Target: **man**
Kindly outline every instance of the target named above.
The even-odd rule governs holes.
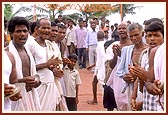
[[[94,76],[92,83],[93,96],[93,100],[91,101],[87,101],[88,104],[95,104],[99,103],[97,101],[97,84],[98,82],[102,85],[106,84],[104,83],[105,73],[105,66],[106,56],[104,46],[105,41],[104,40],[104,32],[102,31],[98,31],[97,36],[98,44],[96,48],[96,53],[98,58],[97,58],[95,67],[95,71],[93,76]]]
[[[60,111],[68,111],[67,105],[64,97],[65,93],[64,94],[65,90],[65,85],[63,79],[63,72],[62,67],[63,67],[62,63],[62,59],[60,49],[58,46],[58,43],[55,42],[58,36],[57,37],[58,32],[57,34],[58,30],[58,25],[53,21],[51,21],[51,31],[49,40],[52,42],[47,41],[46,43],[52,46],[51,48],[50,46],[50,50],[49,52],[55,56],[60,62],[61,63],[57,66],[60,68],[54,68],[54,71],[53,71],[55,78],[55,83],[61,96],[61,100],[58,106],[57,105],[57,110]]]
[[[118,78],[115,74],[118,66],[121,60],[121,51],[123,47],[127,46],[132,44],[132,43],[129,38],[127,32],[127,24],[123,22],[121,22],[118,27],[119,39],[120,37],[119,41],[116,41],[111,44],[106,50],[107,58],[109,64],[112,70],[111,75],[107,76],[106,80],[107,79],[108,79],[106,85],[110,86],[114,91],[115,98],[117,106],[117,110],[120,111],[127,110],[127,105],[125,101],[126,99],[126,94],[121,93],[123,89],[122,87],[126,86],[125,85],[125,81],[120,78]],[[120,87],[117,85],[120,84]]]
[[[97,33],[95,29],[96,29],[96,22],[95,21],[91,21],[90,23],[91,25],[91,29],[93,29],[87,32],[86,41],[86,47],[88,51],[89,55],[89,66],[90,66],[96,63],[96,49],[98,40],[97,39]]]
[[[68,22],[69,26],[66,31],[66,35],[65,40],[66,38],[66,44],[68,49],[68,53],[70,54],[75,53],[74,40],[76,36],[75,29],[75,27],[73,25],[73,20],[69,20],[69,24]]]
[[[12,39],[9,45],[8,50],[13,54],[15,59],[16,65],[17,78],[19,83],[23,83],[22,82],[26,84],[26,87],[21,90],[22,99],[19,100],[14,102],[13,100],[12,105],[12,110],[15,111],[37,111],[41,110],[40,104],[39,101],[39,96],[36,90],[36,86],[37,88],[40,84],[40,83],[39,79],[36,80],[35,78],[38,78],[38,75],[37,76],[34,60],[32,55],[30,52],[24,45],[26,42],[28,38],[29,28],[29,22],[23,17],[13,17],[9,22],[8,26],[8,30]]]
[[[112,34],[112,39],[115,41],[119,41],[119,37],[117,29],[118,29],[118,23],[116,23],[114,24],[115,28],[115,29]]]
[[[51,51],[52,47],[51,43],[46,39],[49,39],[51,32],[51,23],[49,19],[45,18],[41,18],[37,23],[37,29],[38,35],[34,42],[31,43],[33,44],[26,44],[30,47],[31,45],[31,50],[36,64],[36,68],[37,72],[40,76],[41,84],[37,89],[40,96],[40,101],[41,107],[43,111],[55,111],[57,107],[61,100],[61,97],[55,82],[53,71],[54,69],[50,67],[57,67],[59,61]],[[49,99],[52,99],[50,102]]]
[[[131,73],[138,78],[134,84],[134,86],[144,82],[146,82],[146,76],[143,75],[144,71],[148,71],[149,65],[149,55],[151,50],[159,45],[161,45],[163,43],[164,37],[164,27],[161,20],[156,18],[154,19],[155,20],[151,19],[146,22],[150,22],[146,28],[145,30],[146,32],[146,38],[148,45],[149,43],[149,48],[145,49],[142,53],[140,57],[140,66],[136,65],[131,67],[130,68]],[[139,87],[135,88],[134,89],[132,96],[133,97],[132,101],[135,106],[134,105],[134,109],[136,109],[138,101],[137,99],[136,101],[137,96],[139,96],[137,92],[138,89],[143,89],[142,94],[143,92],[143,102],[142,111],[154,111],[158,110],[156,109],[157,107],[155,106],[157,103],[155,99],[157,98],[157,95],[153,95],[148,93],[147,90],[143,84],[143,87]]]
[[[86,68],[86,39],[87,29],[83,27],[83,19],[80,19],[79,22],[79,28],[77,28],[75,32],[76,32],[76,35],[74,43],[75,47],[77,48],[78,62],[80,69],[85,68]]]
[[[66,26],[63,24],[57,24],[57,25],[56,29],[58,27],[57,35],[55,41],[57,44],[60,50],[61,54],[61,56],[62,58],[67,57],[66,49],[67,47],[64,41],[65,40],[66,30]]]
[[[17,78],[16,67],[15,59],[13,55],[9,51],[5,50],[4,51],[4,58],[3,58],[5,63],[3,67],[4,68],[3,71],[3,75],[4,91],[4,111],[11,111],[11,101],[16,101],[20,99],[21,98],[23,97],[20,94],[20,93],[13,94],[15,95],[12,94],[15,93],[16,88],[15,84],[14,86],[13,84],[18,82]],[[8,97],[10,96],[9,95],[14,95],[12,96]]]
[[[131,104],[130,106],[131,100],[131,96],[132,92],[133,84],[135,80],[134,76],[131,75],[128,70],[129,65],[134,65],[132,64],[137,63],[138,65],[140,55],[143,50],[148,47],[147,45],[142,42],[143,31],[143,27],[140,24],[136,23],[132,23],[128,28],[128,34],[130,39],[134,45],[130,45],[123,48],[122,47],[121,54],[121,60],[119,64],[116,72],[116,76],[122,78],[126,83],[124,87],[123,88],[123,94],[124,92],[127,97],[126,100],[127,108],[124,109],[129,110],[131,110]]]
[[[155,107],[156,111],[163,111],[164,109],[164,90],[163,86],[165,74],[164,61],[164,50],[165,44],[163,43],[164,41],[164,39],[158,39],[160,38],[164,38],[164,27],[162,23],[159,23],[156,21],[148,25],[147,29],[146,27],[147,37],[157,38],[157,40],[160,40],[156,42],[162,43],[161,45],[152,49],[149,56],[149,67],[148,71],[146,75],[146,79],[145,86],[146,87],[148,92],[151,94],[156,96],[155,100],[156,106]],[[154,24],[158,24],[157,25],[153,26]],[[159,30],[156,30],[160,28],[160,32]],[[155,45],[154,43],[153,45]]]

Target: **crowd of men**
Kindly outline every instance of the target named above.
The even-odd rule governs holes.
[[[72,19],[67,19],[60,15],[53,21],[51,21],[47,18],[42,18],[35,22],[30,22],[23,17],[18,16],[14,17],[4,24],[5,25],[4,40],[4,68],[3,70],[4,74],[3,78],[4,88],[4,110],[7,111],[77,111],[79,86],[81,83],[80,75],[75,66],[77,62],[79,69],[89,69],[93,74],[92,89],[93,87],[93,100],[88,100],[87,104],[98,104],[97,95],[97,84],[99,83],[104,87],[103,100],[103,105],[108,111],[112,111],[115,109],[118,111],[164,111],[164,85],[165,81],[164,54],[165,43],[164,42],[164,24],[160,19],[154,18],[144,21],[144,27],[138,23],[122,22],[119,24],[110,25],[110,21],[105,18],[98,19],[94,18],[88,21],[80,18],[76,24]],[[18,83],[25,83],[20,86],[15,85]],[[6,33],[10,34],[8,37]],[[13,86],[10,84],[16,84]]]

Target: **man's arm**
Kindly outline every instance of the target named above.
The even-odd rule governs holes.
[[[147,76],[146,74],[146,80],[147,82],[145,84],[146,87],[148,92],[152,94],[154,94],[153,91],[153,83],[155,79],[154,70],[154,57],[156,52],[158,48],[159,47],[156,47],[152,49],[150,53],[149,60],[149,68],[147,73],[146,71]]]
[[[11,81],[8,81],[12,84],[16,83],[17,82],[18,82],[16,69],[16,65],[14,57],[12,54],[13,53],[8,52],[10,51],[5,50],[12,64],[12,70],[10,75],[10,79],[9,80]]]

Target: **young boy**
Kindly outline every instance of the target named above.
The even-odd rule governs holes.
[[[79,73],[74,67],[78,59],[77,55],[75,54],[71,54],[67,57],[69,58],[64,58],[63,60],[64,68],[63,66],[64,78],[66,92],[65,97],[69,112],[70,111],[77,111],[77,105],[79,101],[78,100],[78,94],[79,86],[81,83],[81,81]]]

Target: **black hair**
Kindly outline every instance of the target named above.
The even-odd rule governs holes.
[[[153,21],[153,22],[149,24],[145,30],[146,34],[148,32],[160,31],[164,37],[164,27],[163,23],[157,21]]]
[[[93,18],[93,20],[98,20],[98,18]]]
[[[62,14],[58,15],[58,19],[60,17],[64,17],[61,15]]]
[[[37,25],[37,23],[35,22],[30,22],[30,29],[31,33],[34,33],[34,30]]]
[[[80,18],[78,21],[79,23],[82,22],[83,22],[83,18]]]
[[[56,24],[60,23],[60,22],[57,17],[54,21]]]
[[[57,24],[58,28],[59,30],[59,28],[66,29],[66,26],[64,24],[60,23]]]
[[[159,21],[157,22],[163,23],[161,19],[157,18],[152,18],[148,20],[145,20],[143,24],[146,25],[148,25],[154,21]]]
[[[56,21],[51,21],[51,26],[56,26],[58,25],[54,22]]]
[[[29,31],[29,22],[26,18],[17,16],[15,17],[14,17],[9,20],[8,27],[8,31],[12,33],[15,31],[15,26],[18,25],[25,25]]]
[[[78,60],[78,56],[74,53],[70,54],[69,53],[68,59],[73,59],[77,61]]]

